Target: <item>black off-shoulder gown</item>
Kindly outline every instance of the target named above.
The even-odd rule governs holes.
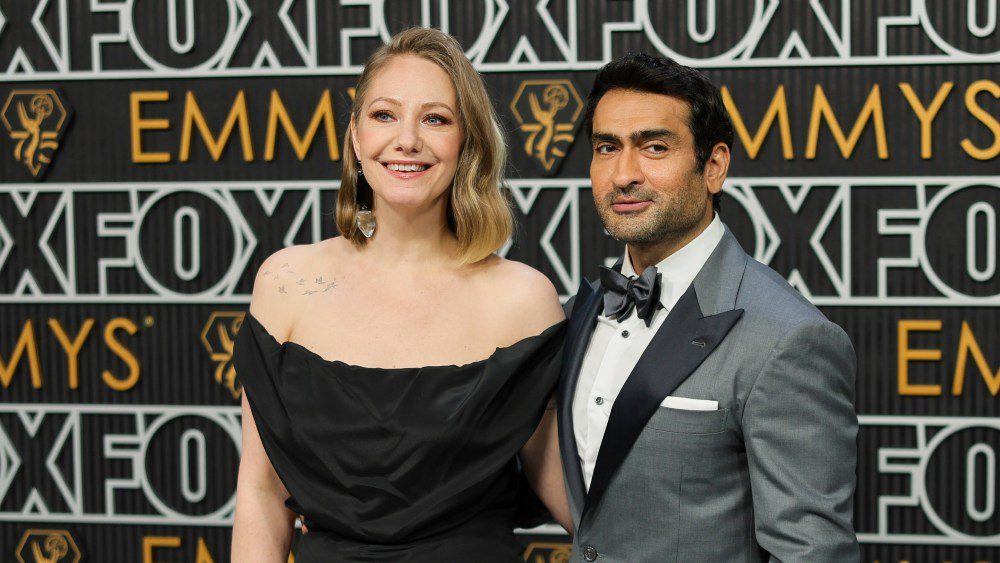
[[[305,516],[309,532],[299,541],[295,563],[328,562],[457,562],[510,563],[523,561],[512,531],[516,477],[515,456],[534,431],[557,382],[565,321],[505,348],[499,348],[489,358],[466,365],[389,369],[363,367],[325,359],[295,342],[278,343],[249,312],[235,342],[234,363],[267,455],[290,495],[286,507]]]

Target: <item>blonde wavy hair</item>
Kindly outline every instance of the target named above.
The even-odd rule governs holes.
[[[359,120],[365,97],[373,79],[394,56],[415,55],[435,63],[448,74],[456,92],[459,118],[464,138],[449,197],[447,215],[448,224],[459,244],[459,261],[464,264],[479,262],[503,246],[513,235],[514,222],[509,201],[502,188],[507,149],[498,118],[481,77],[466,57],[458,41],[450,35],[436,29],[426,28],[411,28],[393,36],[390,42],[377,50],[368,60],[357,84],[352,110],[355,123]],[[363,245],[368,241],[356,226],[356,216],[361,204],[373,196],[369,193],[359,193],[358,178],[358,157],[353,148],[351,128],[345,134],[342,178],[336,208],[336,224],[341,233],[355,244]]]

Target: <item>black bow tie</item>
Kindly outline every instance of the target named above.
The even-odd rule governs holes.
[[[616,320],[620,322],[629,317],[634,307],[639,318],[644,320],[647,327],[651,324],[654,312],[659,304],[660,283],[662,274],[658,273],[655,266],[648,266],[639,277],[627,277],[612,268],[600,267],[600,281],[605,290],[604,295],[604,315],[608,317],[615,315]]]

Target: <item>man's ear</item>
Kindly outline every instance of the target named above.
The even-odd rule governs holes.
[[[710,192],[714,194],[721,192],[723,185],[728,173],[731,155],[729,147],[724,143],[720,142],[715,145],[712,150],[703,170],[703,176]]]

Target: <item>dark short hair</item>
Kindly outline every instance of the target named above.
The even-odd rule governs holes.
[[[655,57],[639,53],[630,53],[603,66],[598,73],[587,101],[585,120],[588,137],[593,134],[593,116],[599,101],[609,91],[617,89],[665,95],[683,100],[689,105],[688,125],[693,134],[697,167],[701,170],[709,159],[713,148],[720,141],[731,149],[734,141],[734,129],[718,88],[700,71],[678,63],[670,58]],[[716,194],[713,203],[717,210],[720,193]]]

